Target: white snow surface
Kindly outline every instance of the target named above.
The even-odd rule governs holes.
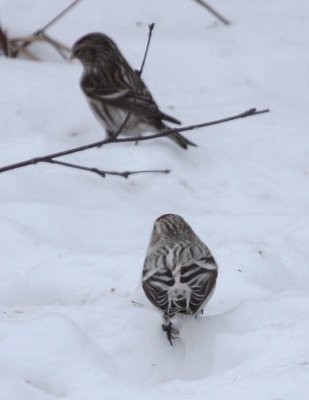
[[[146,42],[149,22],[156,24],[143,76],[161,108],[188,125],[237,114],[251,107],[270,108],[272,112],[186,133],[199,147],[184,151],[167,139],[112,145],[71,155],[61,160],[108,170],[171,169],[170,175],[135,175],[127,179],[109,176],[104,179],[94,174],[48,164],[40,164],[0,174],[0,400],[39,400],[52,399],[83,400],[110,399],[307,400],[309,389],[309,163],[309,102],[308,1],[276,0],[223,0],[211,3],[233,23],[227,28],[195,2],[187,0],[84,0],[47,32],[71,46],[82,34],[100,30],[114,38],[134,68],[139,68]],[[1,58],[0,166],[100,140],[105,132],[92,115],[79,88],[80,66],[78,62],[65,63],[52,49],[38,43],[32,48],[45,62]],[[182,327],[180,339],[171,347],[161,329],[161,316],[147,302],[138,286],[153,221],[160,215],[169,212],[181,214],[210,248],[219,265],[218,284],[213,297],[199,320],[189,318]],[[1,23],[11,36],[25,35],[42,26],[69,3],[61,0],[0,0]],[[131,299],[142,302],[143,306],[133,306]]]

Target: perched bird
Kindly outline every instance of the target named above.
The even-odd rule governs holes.
[[[180,124],[178,120],[160,111],[154,99],[143,81],[127,62],[116,45],[108,36],[101,33],[91,33],[82,37],[73,45],[71,57],[79,59],[84,68],[80,84],[82,90],[85,94],[90,107],[99,121],[105,127],[108,138],[114,138],[130,111],[130,116],[121,133],[127,135],[135,136],[147,131],[156,133],[169,128],[164,121]],[[184,149],[189,145],[197,146],[188,139],[176,132],[167,137],[171,139]]]
[[[171,345],[173,339],[179,336],[179,332],[172,324],[171,319],[178,314],[197,315],[210,298],[215,287],[218,271],[217,264],[207,246],[201,241],[181,216],[173,214],[166,214],[161,216],[155,221],[143,268],[142,283],[145,294],[152,304],[162,311],[164,322],[162,327],[166,334]]]

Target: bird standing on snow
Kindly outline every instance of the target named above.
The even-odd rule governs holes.
[[[179,334],[178,330],[172,325],[171,319],[178,314],[197,315],[209,299],[215,287],[218,271],[217,265],[207,246],[201,241],[182,217],[174,214],[164,214],[155,221],[143,268],[142,285],[148,299],[163,312],[164,323],[162,327],[167,333],[168,340],[172,345],[172,339],[176,338]]]
[[[130,111],[130,117],[120,133],[133,136],[149,131],[156,133],[169,128],[163,121],[181,124],[178,120],[160,111],[151,94],[142,80],[125,59],[114,42],[106,35],[99,33],[91,33],[82,37],[73,45],[71,58],[76,58],[80,60],[84,68],[80,85],[92,110],[99,121],[105,127],[108,138],[113,139]],[[176,132],[167,137],[171,139],[184,149],[189,145],[196,146],[195,144]]]

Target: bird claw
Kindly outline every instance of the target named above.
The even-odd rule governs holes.
[[[167,325],[163,324],[162,325],[162,330],[167,333],[167,337],[170,344],[171,345],[173,345],[172,340],[178,338],[179,336],[179,331],[175,328],[173,326],[171,322],[170,321]]]
[[[202,309],[194,315],[195,319],[198,320],[203,314],[204,316],[204,310]]]

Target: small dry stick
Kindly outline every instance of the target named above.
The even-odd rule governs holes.
[[[156,134],[144,136],[129,137],[112,139],[110,138],[89,144],[77,147],[59,152],[50,154],[43,156],[37,157],[16,163],[9,165],[0,168],[0,173],[15,169],[24,167],[30,165],[34,165],[40,162],[50,162],[51,159],[56,158],[75,153],[87,150],[93,148],[113,143],[130,142],[149,140],[162,137],[167,136],[175,132],[180,132],[189,131],[200,128],[213,125],[219,124],[238,119],[260,114],[269,112],[268,109],[258,111],[254,108],[251,109],[236,115],[229,117],[199,124],[192,125],[185,127],[173,129],[168,129]]]
[[[144,307],[144,305],[143,304],[138,302],[134,300],[131,300],[131,303],[135,306]]]
[[[193,0],[195,1],[199,4],[205,8],[218,19],[223,23],[226,25],[230,25],[230,21],[229,21],[215,10],[215,9],[208,5],[205,1],[201,0]]]
[[[51,20],[45,25],[40,29],[36,31],[37,34],[42,33],[45,31],[52,25],[61,18],[71,9],[79,2],[82,0],[75,0],[70,4],[63,10]]]
[[[17,52],[22,54],[27,58],[34,61],[40,61],[40,59],[30,52],[28,48],[24,48],[20,47],[19,46],[14,44],[13,46],[14,52]]]
[[[33,36],[39,36],[44,33],[48,28],[61,18],[71,9],[81,0],[75,0],[70,4],[63,10],[41,28],[37,29],[32,35]],[[32,41],[30,40],[23,43],[23,47],[25,47],[29,45]]]
[[[64,51],[68,53],[72,52],[71,51],[70,48],[66,46],[60,42],[54,39],[45,33],[43,33],[38,37],[42,38],[42,40],[50,44],[58,53],[64,60],[67,60],[69,58],[62,52]]]
[[[60,165],[77,169],[95,173],[104,178],[108,175],[121,176],[119,177],[127,178],[131,175],[135,174],[152,173],[161,173],[166,174],[170,173],[170,170],[166,169],[167,170],[148,170],[126,171],[119,172],[113,171],[107,171],[92,167],[85,167],[80,165],[58,161],[51,159],[46,159],[44,162]]]
[[[59,54],[64,58],[66,58],[62,51],[63,50],[69,52],[70,50],[68,47],[48,36],[45,32],[48,28],[61,18],[79,2],[82,0],[75,0],[51,20],[47,23],[41,28],[37,30],[31,35],[24,38],[14,38],[8,41],[12,43],[13,50],[11,55],[16,58],[20,51],[29,56],[29,52],[23,51],[25,48],[35,41],[41,40],[46,42],[52,45]],[[31,59],[37,59],[31,55]],[[18,42],[22,42],[19,45]]]

